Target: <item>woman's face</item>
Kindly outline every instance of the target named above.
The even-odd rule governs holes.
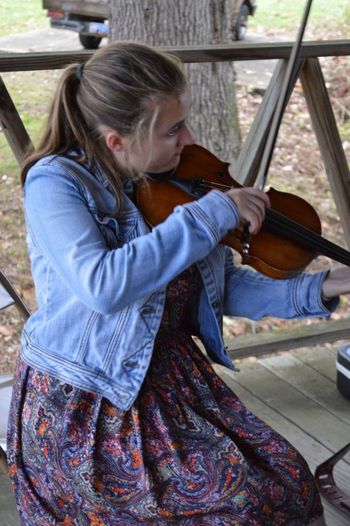
[[[176,167],[179,163],[182,150],[185,145],[193,144],[194,141],[192,133],[187,123],[191,102],[190,92],[186,91],[181,96],[167,99],[160,102],[157,106],[159,110],[152,134],[148,134],[139,142],[133,138],[125,137],[122,138],[123,148],[114,152],[119,163],[127,169],[137,173],[143,172],[158,173],[166,172]]]

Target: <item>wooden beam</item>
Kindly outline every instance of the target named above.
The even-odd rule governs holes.
[[[287,61],[280,59],[277,64],[264,95],[263,99],[254,118],[245,141],[242,147],[234,169],[233,178],[239,182],[244,186],[253,186],[256,180],[259,168],[270,127],[280,92],[286,69]]]
[[[0,78],[0,126],[19,164],[22,162],[24,155],[28,148],[32,148],[32,143],[13,102],[1,77]]]
[[[345,155],[334,114],[325,83],[321,67],[318,59],[309,59],[305,63],[300,75],[305,97],[323,160],[330,185],[340,218],[342,225],[347,246],[350,247],[350,174],[348,162]]]
[[[288,59],[293,45],[292,42],[240,43],[180,47],[168,46],[161,48],[178,56],[185,62],[244,61],[274,59]],[[0,72],[45,70],[59,69],[75,62],[84,62],[92,56],[93,51],[83,50],[77,51],[18,53],[0,53]],[[314,41],[306,42],[302,45],[300,59],[324,56],[343,56],[350,55],[350,40],[338,40],[333,41]]]
[[[27,320],[30,315],[30,311],[24,302],[10,282],[6,276],[3,271],[0,270],[0,289],[3,288],[7,293],[13,301],[14,305],[23,318]],[[11,304],[9,304],[3,308],[8,308]],[[0,387],[2,386],[0,381]]]
[[[251,356],[259,356],[276,352],[289,350],[297,348],[321,344],[350,338],[350,319],[342,320],[329,320],[318,322],[314,324],[306,326],[294,326],[290,329],[271,332],[260,332],[257,334],[232,338],[225,338],[225,342],[229,349],[229,353],[232,359],[245,358]]]
[[[242,148],[234,168],[233,178],[239,182],[244,186],[251,186],[255,183],[258,173],[268,135],[274,114],[281,90],[287,65],[286,60],[280,60],[277,64],[261,103]],[[287,102],[294,88],[298,75],[301,64],[297,67],[290,87]]]

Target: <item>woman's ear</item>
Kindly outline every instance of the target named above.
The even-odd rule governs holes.
[[[105,139],[107,147],[113,152],[119,152],[124,150],[124,142],[123,138],[118,132],[114,131],[109,131],[105,133]]]

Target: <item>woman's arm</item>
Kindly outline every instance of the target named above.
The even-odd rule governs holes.
[[[32,168],[29,172],[25,188],[25,210],[28,227],[34,243],[53,269],[80,300],[88,305],[90,309],[109,314],[163,287],[179,273],[194,262],[206,256],[226,233],[237,226],[239,219],[236,207],[226,194],[215,191],[194,202],[176,208],[166,221],[153,229],[150,233],[136,238],[117,249],[109,249],[87,205],[86,199],[78,184],[63,167],[57,166],[57,162],[42,164]]]
[[[228,253],[226,263],[225,298],[224,315],[241,316],[256,320],[260,319],[265,316],[272,316],[285,319],[312,317],[329,316],[337,306],[339,301],[334,283],[335,279],[331,278],[327,272],[307,273],[302,273],[294,278],[283,280],[279,280],[268,278],[246,266],[234,266],[232,256]],[[327,293],[331,286],[335,294],[325,300],[321,293]],[[341,289],[338,279],[337,291]]]

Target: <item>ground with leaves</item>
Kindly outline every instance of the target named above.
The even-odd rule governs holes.
[[[268,183],[277,189],[290,192],[307,198],[319,213],[323,227],[323,236],[338,244],[345,246],[341,227],[314,134],[300,84],[297,84],[285,114],[279,135],[268,179]],[[9,162],[9,166],[3,163],[0,166],[0,226],[1,230],[0,251],[0,265],[7,273],[31,309],[35,308],[34,293],[26,250],[21,198],[21,190],[18,181],[18,170],[14,163]],[[350,74],[350,61],[348,57],[320,59],[343,142],[344,150],[349,160],[350,154],[350,87],[348,81]],[[14,308],[0,314],[0,373],[13,371],[19,346],[20,330],[20,320]],[[237,92],[242,136],[244,140],[263,96],[261,89],[254,89],[254,86],[237,86]],[[257,323],[244,320],[225,319],[224,331],[226,335],[237,335],[285,327],[287,322],[274,319],[267,319]],[[340,309],[333,315],[333,319],[348,317],[350,313],[350,305],[348,299],[342,299]],[[326,268],[335,264],[323,258],[318,258],[309,266],[312,271]],[[32,111],[42,117],[45,110],[39,96],[37,106],[33,103]],[[40,83],[40,90],[45,83],[51,85],[55,80],[51,74]],[[23,76],[13,75],[13,81],[17,86]],[[326,37],[330,39],[341,38],[340,34],[334,33]],[[313,323],[311,320],[302,323]],[[289,326],[294,322],[288,322]]]

